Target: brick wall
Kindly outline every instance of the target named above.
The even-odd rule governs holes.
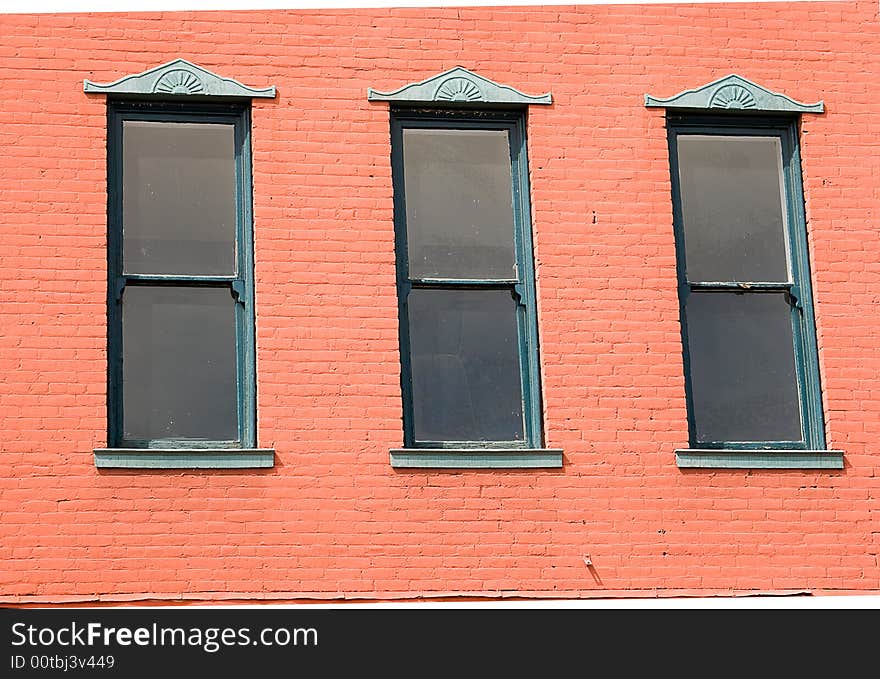
[[[880,304],[880,113],[880,21],[876,2],[414,9],[0,16],[0,288],[0,602],[157,599],[473,596],[627,596],[808,590],[827,593],[880,591]],[[259,471],[96,470],[91,451],[106,444],[106,97],[83,94],[83,78],[104,83],[180,57],[253,86],[277,85],[279,97],[252,103],[259,444],[277,449],[276,467]],[[565,449],[562,470],[425,471],[391,469],[387,451],[402,444],[388,106],[366,101],[366,87],[389,90],[459,65],[532,94],[553,91],[554,105],[529,110],[528,135],[546,444]],[[828,447],[845,451],[843,471],[679,470],[672,451],[688,444],[664,111],[642,106],[645,92],[665,97],[734,72],[804,102],[825,100],[826,114],[803,116],[801,146]]]

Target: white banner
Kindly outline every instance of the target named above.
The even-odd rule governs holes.
[[[0,0],[0,13],[69,13],[92,12],[143,12],[212,10],[312,9],[419,7],[510,6],[561,6],[584,5],[680,4],[779,3],[802,2],[854,2],[855,0],[617,0],[574,0],[567,2],[542,2],[534,0]]]

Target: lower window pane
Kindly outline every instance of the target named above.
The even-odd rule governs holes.
[[[686,307],[692,397],[697,442],[723,442],[802,441],[802,435],[791,321],[791,308],[782,293],[691,292]]]
[[[123,296],[123,431],[125,440],[181,439],[238,440],[236,352],[234,302],[228,288],[218,288],[127,286]]]
[[[510,290],[466,290],[412,289],[408,298],[414,431],[416,441],[521,441],[524,436],[516,309]]]

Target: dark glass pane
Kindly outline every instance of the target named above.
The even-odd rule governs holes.
[[[238,440],[236,350],[234,302],[228,288],[183,288],[128,286],[123,294],[123,387],[124,437],[130,439],[186,438],[216,440]]]
[[[421,441],[511,441],[523,439],[523,420],[516,310],[510,290],[440,290],[412,289],[408,299],[415,439]]]
[[[125,273],[219,275],[234,273],[236,210],[234,131],[233,125],[124,121],[123,133],[123,258]]]
[[[686,308],[693,406],[695,417],[697,442],[750,441],[802,441],[790,307],[782,293],[692,292],[688,298]]]
[[[781,186],[781,150],[779,138],[766,137],[717,137],[688,135],[678,137],[678,153],[687,273],[690,281],[788,281]]]
[[[511,161],[507,131],[494,130],[441,130],[408,129],[403,132],[406,216],[410,274],[413,278],[436,277],[471,279],[514,279],[514,229],[512,199]]]

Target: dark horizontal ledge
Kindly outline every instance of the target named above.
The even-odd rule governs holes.
[[[734,282],[712,281],[688,281],[687,283],[692,289],[701,290],[719,290],[724,291],[728,290],[737,291],[764,290],[774,291],[787,290],[795,286],[792,282]]]
[[[237,468],[270,468],[274,466],[274,449],[224,449],[220,448],[190,449],[168,448],[164,449],[104,448],[94,450],[95,465],[99,468],[187,469],[212,468],[222,469]]]
[[[519,283],[519,279],[475,279],[453,278],[410,278],[409,282],[413,287],[437,285],[457,285],[469,287],[477,287],[481,286],[496,287],[508,287]]]
[[[179,283],[212,283],[219,284],[223,283],[227,284],[241,279],[234,275],[195,275],[173,274],[160,274],[126,273],[118,277],[129,283],[170,283],[174,284]]]
[[[455,468],[466,469],[489,468],[562,468],[562,451],[558,449],[537,449],[515,448],[491,449],[471,449],[402,448],[390,450],[391,466],[397,468]]]
[[[675,451],[677,466],[681,468],[733,468],[756,469],[760,468],[773,469],[843,469],[843,451],[833,450],[783,450],[699,449],[679,449]]]

